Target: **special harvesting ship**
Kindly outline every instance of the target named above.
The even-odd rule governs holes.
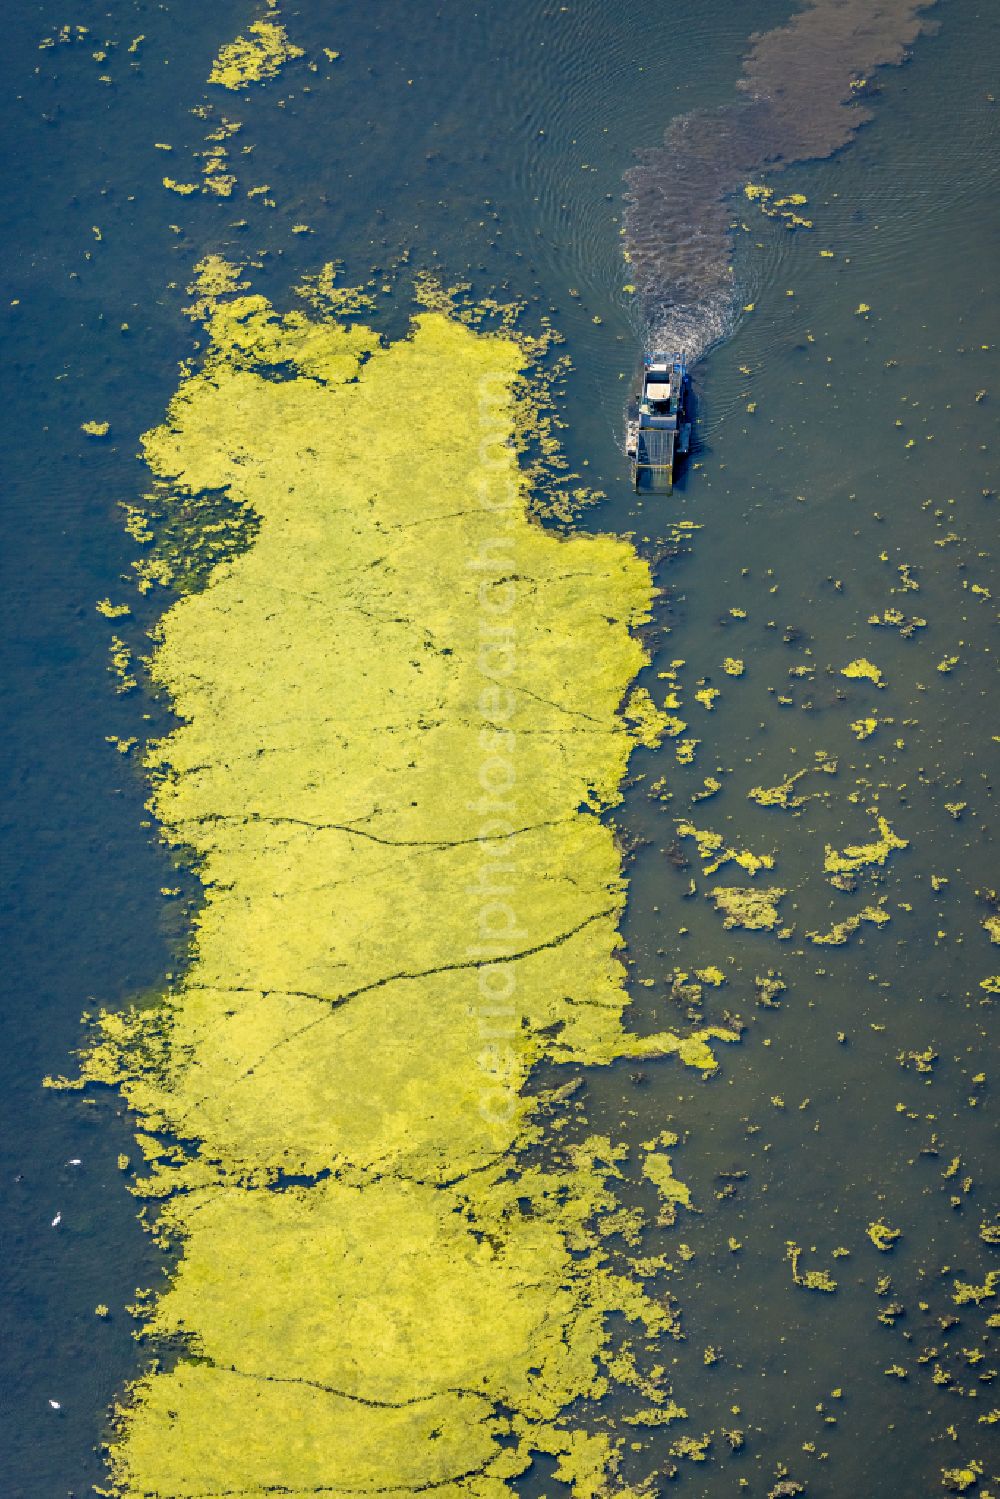
[[[691,423],[688,417],[690,382],[684,354],[651,353],[645,356],[641,384],[627,414],[625,447],[635,488],[639,488],[644,476],[648,476],[650,486],[672,489],[678,459],[689,452],[691,437]]]

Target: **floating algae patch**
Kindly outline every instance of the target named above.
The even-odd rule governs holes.
[[[674,1131],[665,1130],[655,1139],[644,1142],[643,1174],[655,1184],[670,1221],[678,1203],[688,1208],[692,1206],[690,1188],[675,1176],[669,1149],[678,1143],[679,1138]]]
[[[894,851],[905,849],[909,846],[909,841],[896,835],[884,817],[877,816],[878,838],[869,843],[849,845],[841,852],[827,845],[825,850],[824,867],[826,873],[833,876],[854,874],[869,866],[882,867]]]
[[[708,892],[708,898],[715,902],[716,908],[724,917],[723,924],[726,929],[741,927],[751,930],[771,930],[778,926],[781,919],[778,909],[778,902],[787,893],[785,889],[774,887],[765,888],[727,887],[718,886]]]
[[[748,850],[729,847],[723,835],[711,830],[697,828],[687,820],[679,820],[676,825],[679,837],[695,839],[699,856],[703,862],[703,874],[707,876],[715,874],[726,863],[735,862],[753,877],[762,869],[772,870],[776,861],[774,853],[755,854]]]
[[[786,1257],[791,1265],[793,1279],[795,1284],[806,1289],[829,1293],[836,1292],[838,1283],[827,1270],[821,1269],[800,1270],[800,1262],[803,1250],[795,1241],[786,1241]]]
[[[794,791],[798,782],[811,773],[836,774],[838,767],[836,760],[817,755],[817,764],[812,767],[805,767],[788,775],[785,780],[772,787],[754,786],[747,793],[749,799],[761,806],[790,811],[798,815],[811,799],[825,795],[819,792],[805,794]]]
[[[304,56],[304,50],[291,42],[283,25],[277,20],[274,0],[269,0],[269,19],[255,21],[248,26],[246,34],[223,46],[213,64],[209,77],[209,82],[237,91],[247,88],[250,84],[264,82],[276,76],[285,62]]]
[[[867,906],[857,913],[833,925],[828,932],[808,931],[806,935],[807,939],[816,945],[831,946],[842,946],[846,944],[853,933],[857,931],[864,921],[880,927],[888,923],[891,918],[882,906]]]
[[[896,1242],[901,1236],[901,1231],[886,1224],[884,1220],[880,1219],[870,1223],[866,1231],[869,1238],[876,1248],[882,1252],[890,1252],[894,1247]]]
[[[860,658],[850,662],[841,669],[841,675],[848,678],[872,681],[877,687],[882,688],[885,684],[880,668],[865,658]]]
[[[614,1150],[549,1143],[542,1168],[531,1154],[547,1104],[521,1087],[536,1062],[606,1063],[620,1056],[677,1053],[678,1063],[713,1071],[712,1039],[738,1039],[726,1028],[637,1038],[627,1032],[618,927],[625,896],[618,845],[598,814],[616,802],[633,744],[655,738],[655,712],[628,687],[647,657],[631,630],[649,618],[652,578],[630,543],[604,535],[558,537],[535,524],[512,442],[516,387],[526,355],[510,337],[481,335],[437,312],[417,317],[410,337],[386,348],[367,329],[279,316],[215,265],[199,287],[210,345],[143,446],[157,481],[178,497],[220,493],[255,524],[163,617],[149,672],[170,697],[181,726],[146,752],[154,812],[167,842],[193,855],[204,889],[185,975],[157,1006],[101,1016],[79,1080],[117,1083],[137,1117],[147,1172],[133,1190],[158,1205],[157,1237],[182,1251],[172,1283],[147,1314],[146,1333],[182,1352],[137,1380],[119,1412],[109,1458],[115,1492],[149,1499],[368,1492],[497,1495],[543,1451],[578,1496],[620,1489],[621,1442],[580,1413],[614,1389],[641,1394],[651,1431],[677,1410],[613,1344],[612,1325],[628,1324],[633,1348],[675,1332],[675,1313],[604,1241],[621,1218]],[[652,1149],[662,1191],[669,1156]]]

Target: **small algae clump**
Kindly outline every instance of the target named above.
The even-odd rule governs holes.
[[[724,927],[728,929],[742,927],[752,930],[763,930],[776,928],[780,919],[776,904],[786,893],[785,889],[774,887],[759,889],[740,887],[717,887],[708,892],[708,898],[714,901],[717,909],[724,915]]]
[[[690,1188],[674,1176],[669,1148],[678,1144],[678,1136],[673,1131],[664,1131],[656,1139],[644,1142],[643,1172],[646,1177],[654,1183],[666,1210],[666,1215],[670,1222],[678,1204],[688,1208],[692,1206]]]
[[[184,549],[200,545],[199,495],[224,495],[243,537],[203,566],[163,616],[148,671],[172,704],[178,726],[144,753],[164,841],[194,861],[204,888],[185,971],[158,1004],[100,1015],[79,1083],[118,1084],[137,1120],[142,1166],[130,1189],[157,1207],[156,1236],[179,1251],[171,1283],[144,1307],[145,1334],[172,1349],[133,1384],[117,1419],[109,1456],[114,1492],[142,1496],[389,1493],[499,1499],[541,1452],[580,1499],[617,1489],[624,1441],[585,1413],[601,1401],[642,1394],[653,1433],[678,1409],[615,1343],[621,1325],[637,1348],[677,1329],[668,1297],[643,1285],[649,1264],[609,1251],[609,1238],[638,1234],[614,1188],[619,1150],[606,1141],[560,1146],[567,1105],[523,1086],[538,1064],[592,1065],[653,1054],[711,1073],[714,1041],[739,1039],[725,1027],[638,1037],[623,1024],[628,1001],[618,928],[626,897],[619,845],[601,813],[616,805],[635,744],[656,741],[660,715],[631,684],[648,659],[635,631],[647,622],[654,588],[649,568],[629,542],[603,534],[560,536],[535,524],[513,440],[526,352],[512,337],[480,335],[438,311],[417,316],[409,336],[387,346],[370,329],[276,311],[215,262],[193,288],[208,344],[199,367],[187,367],[163,424],[142,440],[155,481],[191,508],[191,535],[169,521],[173,576],[185,577]],[[661,1135],[646,1152],[645,1171],[671,1204],[687,1202]],[[728,892],[760,913],[777,893]]]
[[[966,1493],[977,1484],[984,1471],[983,1464],[977,1460],[973,1460],[964,1466],[942,1469],[942,1484],[948,1492],[961,1494]]]
[[[702,969],[696,970],[696,977],[703,983],[713,987],[721,987],[726,981],[724,973],[715,964]]]
[[[305,276],[295,288],[295,293],[318,313],[326,317],[355,315],[373,309],[376,303],[372,296],[359,287],[340,287],[335,284],[339,269],[338,264],[332,261],[324,264],[319,271]]]
[[[726,657],[723,662],[723,670],[728,676],[738,677],[743,675],[745,670],[745,663],[741,658]]]
[[[807,939],[816,945],[831,946],[841,946],[846,944],[852,934],[858,930],[863,921],[879,926],[887,924],[891,919],[889,914],[882,906],[870,906],[832,926],[828,932],[808,931],[806,935]]]
[[[133,661],[132,652],[124,641],[117,635],[112,635],[109,645],[109,669],[116,680],[116,691],[120,694],[125,694],[137,686],[137,679],[133,674]]]
[[[850,662],[841,669],[841,675],[848,678],[855,679],[870,680],[879,688],[885,687],[885,683],[880,668],[865,658],[860,658]]]
[[[982,1284],[977,1285],[956,1280],[953,1300],[957,1306],[973,1303],[977,1305],[996,1296],[1000,1287],[1000,1270],[993,1270],[988,1272]]]
[[[808,801],[808,797],[795,794],[794,787],[798,780],[807,774],[807,770],[803,769],[789,776],[787,780],[773,787],[756,786],[751,788],[748,794],[749,799],[762,806],[776,807],[797,812]]]
[[[671,1456],[684,1458],[690,1461],[699,1462],[707,1461],[711,1440],[710,1434],[697,1437],[688,1435],[678,1438],[671,1444],[669,1451]]]
[[[853,874],[870,865],[883,867],[892,852],[908,847],[908,840],[897,837],[884,817],[877,816],[878,839],[866,844],[849,845],[840,853],[827,844],[825,851],[824,868],[827,874],[836,875]]]
[[[772,853],[756,855],[749,851],[727,847],[723,835],[707,830],[698,829],[688,821],[682,820],[677,823],[678,837],[695,839],[699,855],[703,862],[703,872],[706,876],[714,874],[726,863],[735,862],[747,873],[753,877],[762,869],[770,870],[774,867],[775,857]]]
[[[656,708],[648,691],[644,688],[636,688],[631,694],[623,711],[624,720],[630,727],[638,743],[647,748],[653,749],[657,747],[670,726],[670,717]]]
[[[890,1227],[882,1219],[871,1222],[867,1227],[867,1236],[875,1247],[882,1252],[890,1252],[901,1235],[901,1230]]]
[[[223,46],[213,64],[209,77],[209,82],[237,91],[275,77],[286,62],[304,55],[304,50],[290,42],[285,27],[274,19],[254,21],[247,29],[248,35],[237,37],[234,41]]]
[[[826,794],[817,792],[802,795],[794,790],[798,782],[811,773],[837,774],[837,760],[817,752],[817,763],[812,767],[804,767],[788,775],[785,780],[772,787],[754,786],[748,791],[748,798],[760,806],[777,808],[798,814],[810,799]]]
[[[790,1261],[795,1284],[806,1289],[830,1293],[837,1291],[837,1281],[825,1270],[812,1270],[800,1271],[799,1264],[803,1252],[800,1246],[793,1241],[786,1241],[786,1258]]]
[[[86,435],[97,438],[106,437],[109,433],[111,424],[107,421],[100,421],[92,420],[81,423],[81,429]]]

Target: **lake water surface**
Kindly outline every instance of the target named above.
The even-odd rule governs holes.
[[[683,1464],[677,1486],[693,1495],[766,1494],[785,1468],[818,1499],[939,1493],[942,1470],[980,1458],[984,1495],[999,1471],[987,1416],[1000,1402],[986,1325],[1000,1297],[955,1304],[955,1281],[982,1285],[998,1254],[979,1234],[996,1216],[995,1001],[982,985],[1000,966],[983,924],[998,877],[991,799],[997,764],[995,416],[998,382],[996,79],[1000,15],[980,0],[943,0],[905,67],[880,72],[873,121],[839,156],[784,171],[779,188],[806,196],[812,229],[790,232],[748,200],[734,203],[735,326],[695,369],[698,449],[672,496],[633,493],[620,450],[621,411],[646,335],[622,258],[623,172],[675,115],[727,103],[751,32],[783,24],[789,6],[678,2],[649,11],[593,0],[570,4],[288,4],[282,19],[309,59],[245,98],[206,89],[212,57],[252,19],[247,0],[27,4],[6,20],[3,107],[11,168],[5,187],[6,480],[2,506],[5,785],[0,1169],[5,1296],[0,1327],[0,1493],[18,1499],[91,1492],[107,1408],[142,1359],[123,1305],[164,1274],[116,1163],[133,1148],[128,1122],[110,1097],[42,1092],[43,1075],[71,1071],[83,1011],[157,987],[181,947],[196,882],[158,847],[137,774],[106,737],[156,734],[170,719],[142,692],[115,695],[97,598],[118,596],[133,553],[118,507],[142,490],[137,437],[160,419],[193,336],[182,311],[193,264],[209,251],[253,261],[253,286],[280,304],[301,274],[334,257],[347,281],[391,286],[386,331],[405,329],[414,268],[550,315],[574,361],[560,405],[569,460],[607,498],[578,524],[637,536],[661,583],[649,687],[676,668],[695,756],[679,765],[672,742],[639,755],[618,824],[631,854],[626,938],[638,1028],[651,1030],[687,1013],[675,973],[718,963],[728,982],[702,1000],[709,1021],[738,1013],[747,1030],[704,1085],[669,1063],[612,1067],[585,1080],[589,1119],[632,1141],[677,1128],[676,1168],[698,1206],[665,1239],[693,1250],[674,1286],[687,1338],[664,1353],[694,1431],[716,1433],[708,1464]],[[789,934],[726,932],[701,891],[697,849],[675,826],[684,818],[775,860]],[[860,907],[823,877],[823,850],[867,841],[873,806],[909,844],[860,885],[891,917],[834,947],[809,942]],[[165,172],[187,181],[206,126],[191,109],[212,94],[216,112],[241,121],[233,198],[180,198],[160,187]],[[801,816],[747,799],[808,766]],[[794,1284],[786,1242],[839,1281],[833,1296]],[[891,1254],[876,1251],[865,1228],[879,1218],[902,1231]],[[841,675],[859,657],[878,663],[885,687]],[[91,28],[87,40],[38,49],[67,22]],[[757,980],[775,970],[786,986],[770,1004]],[[540,1465],[525,1492],[560,1491]],[[703,682],[721,693],[711,711],[691,699]],[[86,420],[110,421],[107,442],[80,433]],[[722,1428],[740,1428],[746,1446],[730,1456]],[[723,784],[712,800],[691,801],[709,775]],[[699,527],[677,545],[677,520]],[[851,724],[881,720],[864,740]]]

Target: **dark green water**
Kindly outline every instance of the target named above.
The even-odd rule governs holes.
[[[940,1469],[979,1456],[991,1474],[988,1412],[999,1404],[985,1321],[1000,1299],[956,1308],[953,1279],[981,1282],[996,1257],[977,1231],[996,1212],[995,1010],[979,981],[1000,969],[977,893],[997,884],[990,782],[996,772],[995,453],[998,327],[995,85],[1000,16],[976,0],[949,0],[906,68],[883,73],[874,124],[840,157],[784,173],[780,190],[806,193],[815,230],[793,236],[745,204],[735,253],[741,304],[756,308],[697,370],[701,450],[672,499],[631,494],[618,449],[623,393],[643,343],[620,258],[621,178],[635,146],[656,142],[671,115],[727,101],[750,30],[782,24],[789,7],[678,4],[651,14],[610,5],[299,5],[283,12],[291,36],[319,60],[326,45],[343,56],[314,75],[301,63],[255,94],[212,101],[243,126],[233,199],[177,198],[159,187],[164,171],[188,181],[207,126],[195,116],[213,56],[251,17],[247,3],[177,4],[81,4],[77,15],[27,3],[7,23],[3,116],[11,166],[5,182],[6,480],[3,497],[4,787],[2,1248],[0,1494],[25,1499],[90,1491],[105,1410],[139,1358],[122,1305],[161,1273],[115,1163],[131,1136],[112,1099],[42,1093],[41,1076],[70,1069],[82,1011],[156,985],[184,933],[184,897],[165,902],[160,887],[183,884],[143,826],[143,788],[104,736],[155,733],[166,721],[157,704],[113,693],[98,597],[117,597],[134,551],[117,508],[143,485],[135,440],[159,419],[192,336],[181,311],[192,264],[209,250],[256,259],[255,286],[279,300],[302,271],[338,257],[348,282],[386,276],[405,322],[407,266],[428,266],[552,313],[575,363],[563,405],[569,456],[609,497],[584,523],[656,540],[678,516],[702,525],[688,554],[662,562],[657,671],[679,658],[696,763],[678,767],[670,745],[643,759],[619,821],[637,839],[627,930],[640,1026],[676,1017],[672,972],[718,962],[729,979],[706,1013],[739,1012],[749,1029],[705,1086],[662,1064],[588,1079],[590,1116],[638,1140],[670,1124],[685,1135],[675,1163],[700,1209],[664,1239],[696,1251],[675,1284],[688,1340],[666,1351],[694,1433],[743,1428],[745,1451],[681,1470],[679,1487],[694,1495],[767,1494],[781,1462],[816,1496],[891,1499],[940,1493]],[[792,938],[729,932],[668,853],[686,816],[758,852],[774,849]],[[822,879],[823,845],[864,841],[876,791],[880,810],[910,845],[851,896]],[[840,757],[837,777],[812,776],[802,788],[830,793],[798,816],[752,805],[745,794],[813,761],[817,749]],[[834,949],[803,940],[881,895],[893,919]],[[793,1238],[841,1282],[834,1297],[796,1288],[783,1252]],[[839,667],[862,655],[882,666],[885,690],[840,678]],[[785,980],[780,1010],[755,1004],[753,978],[775,967]],[[867,619],[889,607],[928,621],[910,640]],[[904,1233],[891,1255],[877,1254],[863,1232],[881,1214]],[[37,50],[67,20],[91,27],[93,44]],[[859,743],[848,725],[871,709],[895,721]],[[723,693],[711,714],[689,699],[702,676]],[[692,807],[689,795],[709,773],[724,781],[718,797]],[[936,1051],[930,1074],[899,1066],[898,1053]],[[89,418],[112,422],[110,442],[88,442],[78,427]],[[666,806],[646,794],[660,774],[674,793]],[[242,195],[268,182],[276,208]],[[904,1306],[891,1328],[876,1318],[889,1302]],[[722,673],[727,655],[746,661],[743,678]],[[899,592],[904,562],[920,588]]]

